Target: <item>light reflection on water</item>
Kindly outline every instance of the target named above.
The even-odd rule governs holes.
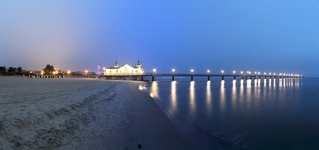
[[[173,114],[176,110],[177,112],[178,107],[177,109],[177,100],[176,85],[177,82],[176,81],[172,81],[171,84],[171,103],[170,107],[171,106],[169,110],[170,110],[170,114]]]
[[[319,117],[319,111],[317,108],[312,110],[305,109],[300,105],[306,105],[299,91],[302,89],[304,79],[289,79],[284,78],[280,79],[252,79],[199,81],[180,81],[164,82],[160,81],[151,83],[149,87],[150,95],[154,98],[161,98],[161,101],[155,101],[165,106],[160,109],[168,109],[165,112],[172,114],[179,114],[193,123],[215,136],[220,137],[227,141],[248,149],[264,149],[257,146],[264,143],[268,145],[265,149],[271,149],[276,148],[281,145],[289,146],[298,143],[298,137],[293,137],[295,134],[306,139],[311,136],[307,134],[309,130],[303,130],[301,123],[305,120],[309,124],[313,124],[308,116],[301,116],[304,114],[308,114],[308,112],[317,112],[314,118]],[[318,136],[314,136],[319,139],[319,124],[310,130],[318,131]],[[284,141],[286,142],[277,144],[274,140]],[[317,105],[319,109],[319,100]],[[282,134],[278,134],[279,130]],[[284,136],[289,135],[289,137]]]
[[[225,95],[225,81],[223,80],[221,81],[220,90],[220,106],[222,111],[225,111],[225,102],[226,104]]]
[[[210,83],[211,85],[211,81],[207,81],[206,86],[206,109],[208,114],[211,113],[212,107],[212,98],[211,87]]]
[[[235,108],[237,104],[236,99],[237,101],[237,90],[236,86],[237,88],[236,84],[236,80],[234,79],[232,82],[232,88],[231,95],[231,99],[232,103],[231,101],[232,107],[233,108]]]
[[[268,87],[267,86],[267,79],[264,79],[263,85],[264,83],[264,88]]]
[[[190,94],[189,98],[189,102],[190,112],[191,116],[194,116],[196,111],[196,107],[195,96],[195,81],[191,81],[190,84],[190,88],[189,86],[190,91],[189,94]]]
[[[158,91],[159,90],[158,87],[158,83],[156,82],[152,82],[151,89],[152,89],[150,93],[150,96],[153,98],[159,98]]]

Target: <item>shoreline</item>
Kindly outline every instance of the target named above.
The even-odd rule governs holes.
[[[136,85],[130,85],[131,92],[136,99],[136,102],[134,106],[134,110],[132,116],[135,116],[136,121],[132,129],[133,138],[130,139],[135,139],[136,143],[140,144],[146,149],[194,149],[185,141],[184,141],[180,135],[175,128],[175,127],[165,112],[163,112],[153,98],[151,97],[145,92],[139,90]]]
[[[139,84],[146,82],[126,81],[111,81],[96,79],[76,79],[72,78],[54,79],[33,79],[18,77],[1,77],[0,80],[0,105],[0,149],[108,149],[138,149],[138,143],[144,149],[190,149],[189,144],[182,139],[171,122],[168,117],[148,94],[138,89]]]

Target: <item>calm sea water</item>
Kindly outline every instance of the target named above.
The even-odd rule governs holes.
[[[319,149],[319,79],[268,79],[238,80],[226,79],[223,81],[216,79],[207,82],[203,77],[190,82],[188,78],[176,78],[177,81],[170,81],[170,78],[161,78],[160,81],[150,83],[143,89],[153,97],[160,107],[169,117],[183,137],[191,143],[200,149],[223,148],[264,149]]]

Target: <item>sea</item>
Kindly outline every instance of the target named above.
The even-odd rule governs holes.
[[[207,78],[194,78],[194,82],[187,78],[183,77],[179,78],[175,77],[175,81],[171,81],[171,78],[156,78],[157,81],[151,82],[145,85],[141,89],[149,94],[156,102],[162,111],[166,113],[181,136],[191,144],[199,149],[256,149],[260,150],[265,149],[319,149],[319,78],[287,79],[238,79],[226,78],[222,81],[221,78],[211,78],[211,81],[207,81]]]

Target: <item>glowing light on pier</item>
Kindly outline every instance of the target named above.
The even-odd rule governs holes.
[[[260,75],[260,72],[258,72],[258,75]]]
[[[264,75],[266,75],[266,72],[264,72]]]
[[[241,74],[243,74],[243,71],[241,71]]]
[[[255,73],[256,74],[257,74],[256,70]]]
[[[88,72],[88,70],[85,70],[86,75]]]
[[[210,73],[210,70],[207,70],[207,73]]]
[[[233,71],[234,75],[236,72],[237,71]]]
[[[70,74],[70,71],[67,71],[67,74]]]
[[[271,73],[268,74],[271,75]]]
[[[155,67],[153,70],[154,74],[156,71]]]
[[[191,68],[191,72],[194,72],[193,68],[192,70]]]
[[[175,72],[175,69],[173,67],[172,72]]]
[[[224,70],[221,70],[221,73],[224,73]]]

